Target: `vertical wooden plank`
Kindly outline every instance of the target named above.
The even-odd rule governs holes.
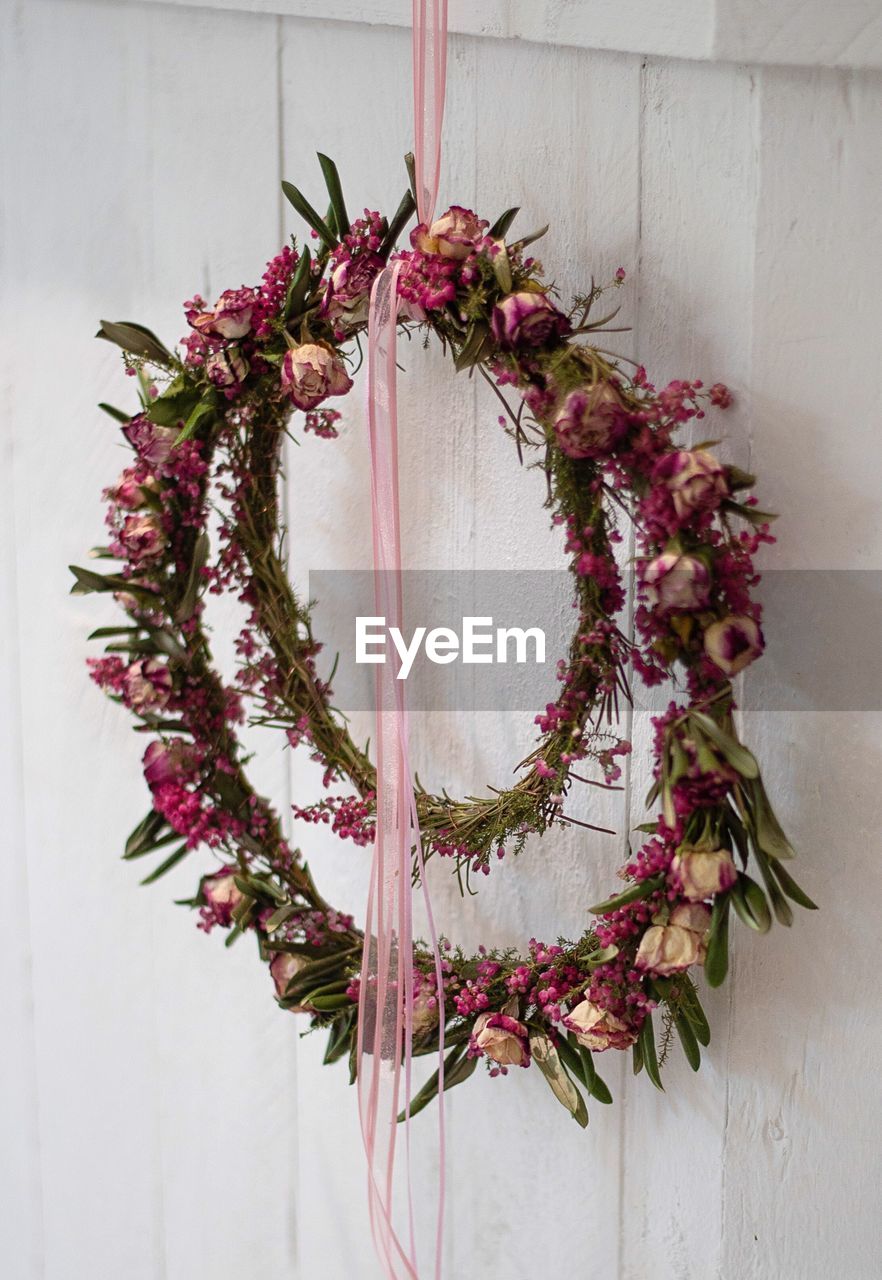
[[[882,717],[877,710],[852,713],[821,706],[800,712],[752,711],[744,716],[785,826],[799,854],[793,871],[822,908],[816,915],[795,909],[795,924],[737,952],[732,1028],[723,1251],[724,1273],[749,1279],[776,1275],[878,1276],[882,1255],[875,1215],[882,1135],[876,1080],[880,1046],[880,991],[865,950],[878,933],[878,762],[882,745]],[[758,72],[761,106],[757,134],[761,180],[756,233],[756,282],[753,312],[754,425],[751,462],[764,479],[764,502],[782,513],[767,590],[774,591],[774,569],[879,569],[882,563],[879,487],[882,451],[877,380],[882,314],[877,269],[882,251],[880,212],[882,84],[875,74],[771,69]],[[770,647],[788,647],[793,637],[777,630],[766,635]],[[822,614],[825,596],[806,574]]]
[[[162,1189],[167,1276],[176,1280],[199,1273],[291,1275],[294,1264],[296,1144],[288,1103],[296,1081],[296,1043],[294,1023],[277,1009],[269,976],[248,939],[225,951],[220,933],[207,938],[195,929],[193,917],[172,907],[172,899],[190,896],[196,877],[213,862],[202,855],[199,866],[185,864],[157,886],[139,892],[154,894],[154,970]],[[275,17],[183,9],[141,13],[142,48],[139,70],[147,103],[140,142],[150,159],[149,220],[144,229],[150,252],[145,318],[173,341],[184,329],[180,301],[198,289],[211,301],[222,289],[258,282],[266,261],[279,250],[278,22]],[[257,754],[250,770],[258,786],[287,809],[286,759],[279,735],[257,731],[245,737]],[[231,674],[231,640],[246,618],[240,607],[227,602],[208,608],[218,654]]]
[[[17,299],[16,325],[5,348],[14,401],[17,571],[26,588],[22,617],[23,777],[35,954],[36,1024],[47,1276],[115,1274],[156,1279],[211,1269],[289,1271],[290,1150],[283,1102],[291,1075],[290,1028],[276,1013],[268,981],[249,954],[229,956],[194,931],[192,920],[170,909],[170,898],[192,889],[194,872],[145,891],[118,858],[121,840],[148,803],[137,765],[143,743],[130,735],[123,716],[89,687],[82,668],[87,630],[110,617],[91,601],[68,600],[65,566],[101,535],[99,493],[121,458],[114,431],[93,405],[127,392],[117,356],[92,341],[97,315],[136,315],[174,339],[182,329],[178,298],[257,276],[276,241],[277,120],[275,19],[97,4],[48,2],[20,8],[10,75],[16,146],[8,174],[8,281]],[[250,92],[223,96],[224,85],[240,85],[245,74]],[[208,79],[221,95],[201,92]]]
[[[746,465],[750,345],[745,320],[751,306],[754,192],[751,78],[745,68],[651,62],[645,68],[642,129],[642,207],[638,352],[658,386],[673,377],[703,377],[707,383],[724,379],[736,392],[739,407],[694,426],[703,437],[725,435],[722,457]],[[644,1076],[629,1079],[626,1110],[622,1277],[637,1280],[649,1274],[671,1280],[700,1280],[719,1273],[727,1071],[727,992],[702,991],[715,1036],[698,1076],[692,1075],[675,1041],[664,1074],[667,1094],[658,1094]],[[668,705],[671,690],[639,691],[634,717],[631,827],[647,820],[643,802],[650,783],[651,717]]]
[[[13,483],[14,444],[12,426],[15,399],[13,369],[4,367],[0,389],[0,614],[0,720],[5,728],[0,736],[0,812],[4,814],[3,856],[7,889],[11,906],[0,934],[0,1024],[4,1029],[4,1050],[0,1057],[0,1269],[11,1280],[38,1280],[42,1271],[42,1199],[37,1102],[31,929],[22,768],[22,726],[20,681],[21,611],[16,559],[15,505]],[[7,124],[0,135],[0,173],[11,177],[14,167],[14,146],[10,124],[14,111],[12,63],[19,51],[20,31],[17,12],[8,5],[0,15],[0,118]],[[8,218],[0,217],[0,268],[9,261],[12,249]]]
[[[589,285],[592,271],[600,281],[637,257],[639,60],[615,55],[485,40],[477,42],[475,135],[476,209],[492,220],[508,205],[522,206],[512,235],[551,226],[535,249],[565,300]],[[481,1069],[466,1088],[453,1095],[455,1170],[472,1169],[482,1187],[480,1196],[464,1195],[457,1207],[454,1274],[559,1272],[571,1265],[573,1240],[568,1231],[532,1231],[528,1224],[555,1220],[567,1185],[579,1185],[579,1234],[599,1274],[616,1275],[618,1264],[619,1110],[593,1105],[587,1132],[574,1125],[534,1071],[490,1081]],[[587,905],[602,895],[623,858],[623,841],[570,827],[531,841],[520,858],[497,865],[474,899],[450,903],[459,941],[525,948],[531,935],[549,941],[580,934],[588,922]],[[509,571],[544,568],[562,576],[565,560],[559,531],[550,528],[541,474],[520,468],[513,444],[497,426],[498,404],[488,387],[477,384],[474,462],[474,564]],[[504,785],[534,739],[536,707],[524,711],[460,715],[447,769],[469,793],[488,784]],[[624,832],[624,809],[618,798],[584,787],[567,806],[573,815]],[[602,1067],[615,1094],[620,1095],[620,1060],[613,1055]],[[528,1223],[510,1208],[528,1185]],[[494,1221],[507,1224],[503,1230],[487,1230]]]

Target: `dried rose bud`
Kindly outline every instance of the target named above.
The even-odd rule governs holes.
[[[327,398],[346,394],[353,385],[338,354],[331,347],[321,344],[308,343],[289,350],[283,360],[281,376],[282,386],[298,409],[307,410],[315,408]]]
[[[704,633],[704,649],[707,656],[726,676],[732,678],[763,653],[764,641],[759,624],[751,617],[731,615],[710,625]]]
[[[642,937],[635,961],[635,967],[646,970],[661,977],[686,970],[693,964],[703,963],[705,948],[705,935],[710,923],[711,914],[707,908],[696,904],[680,904],[672,911],[667,924],[651,926]]]
[[[673,860],[671,867],[673,881],[684,898],[690,902],[700,902],[730,888],[737,880],[737,871],[731,853],[727,848],[712,850],[681,844]]]
[[[472,1035],[476,1045],[486,1055],[502,1066],[517,1065],[523,1067],[529,1066],[530,1056],[528,1033],[526,1026],[518,1020],[503,1014],[485,1013],[479,1015],[474,1024]]]
[[[625,1049],[635,1042],[637,1034],[633,1028],[612,1013],[589,1000],[584,999],[573,1008],[563,1020],[563,1025],[574,1033],[580,1044],[592,1051],[603,1051],[610,1048]]]
[[[642,577],[648,603],[663,612],[688,612],[705,608],[708,603],[710,588],[710,574],[704,562],[697,557],[673,552],[665,552],[656,557],[645,566]]]
[[[491,325],[494,337],[501,347],[508,349],[543,346],[556,337],[567,334],[571,327],[568,319],[552,304],[544,293],[537,291],[522,291],[506,296],[494,309],[491,319]]]

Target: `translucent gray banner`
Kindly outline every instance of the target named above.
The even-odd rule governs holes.
[[[400,575],[405,617],[400,636],[391,639],[375,608],[372,572],[327,570],[310,573],[309,594],[314,603],[314,632],[324,644],[318,667],[326,678],[337,661],[333,678],[334,702],[344,712],[373,709],[377,657],[400,652],[408,706],[415,710],[539,710],[557,697],[556,665],[567,653],[574,624],[571,577],[564,571],[405,571]],[[882,570],[789,570],[767,572],[757,593],[764,606],[765,655],[742,676],[739,703],[744,709],[862,711],[882,709]],[[634,682],[634,699],[638,707],[647,703],[639,682]]]

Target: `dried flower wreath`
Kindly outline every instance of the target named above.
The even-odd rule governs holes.
[[[695,1069],[710,1033],[690,971],[701,964],[712,987],[726,978],[730,908],[754,931],[792,922],[790,903],[814,907],[783,865],[793,852],[773,813],[755,759],[735,733],[732,681],[764,649],[753,556],[771,535],[749,492],[754,478],[719,462],[706,446],[678,448],[672,437],[683,424],[731,401],[725,386],[678,380],[661,389],[585,339],[609,321],[591,317],[607,288],[593,284],[564,311],[527,247],[542,234],[506,240],[517,210],[509,209],[492,226],[460,206],[411,231],[411,250],[395,247],[414,210],[413,181],[391,222],[372,211],[350,222],[335,165],[320,156],[331,204],[324,218],[287,182],[284,193],[312,229],[312,249],[289,244],[270,262],[259,286],[224,292],[211,309],[198,296],[184,305],[190,330],[175,354],[139,324],[102,322],[99,335],[123,348],[128,373],[139,380],[141,407],[133,417],[104,404],[135,455],[107,494],[110,541],[94,553],[121,563],[110,575],[75,567],[74,593],[112,592],[127,616],[123,625],[99,628],[106,656],[89,660],[94,681],[131,711],[149,742],[143,760],[152,808],[126,842],[127,860],[162,852],[148,884],[203,846],[219,858],[191,901],[202,929],[254,935],[282,1005],[330,1031],[325,1062],[349,1055],[353,1074],[362,937],[351,916],[324,901],[300,852],[286,843],[279,814],[250,784],[236,728],[245,720],[274,728],[322,764],[327,796],[294,812],[364,846],[373,840],[374,767],[331,704],[329,685],[318,675],[310,611],[288,583],[277,489],[282,441],[297,409],[303,431],[336,437],[341,414],[326,403],[350,391],[349,359],[366,324],[371,283],[389,260],[399,261],[400,324],[436,335],[460,372],[478,370],[496,390],[505,409],[499,420],[522,460],[529,453],[545,468],[552,521],[562,528],[576,595],[577,622],[555,699],[535,718],[541,734],[511,787],[464,800],[416,791],[425,853],[449,857],[467,878],[563,821],[566,793],[596,766],[598,786],[613,786],[630,745],[609,731],[632,672],[652,686],[680,673],[686,695],[655,721],[653,804],[660,809],[622,873],[627,887],[591,910],[597,919],[576,942],[530,943],[526,954],[482,948],[471,957],[445,943],[442,992],[429,949],[415,948],[414,1053],[433,1051],[442,1018],[446,1041],[445,1089],[465,1080],[484,1057],[492,1075],[535,1062],[556,1096],[581,1124],[588,1123],[584,1094],[612,1101],[594,1066],[594,1052],[632,1047],[635,1066],[661,1088],[653,1010],[660,1010],[665,1048],[674,1029]],[[207,597],[231,592],[247,609],[234,684],[224,683],[213,661],[205,615]],[[626,594],[615,552],[622,512],[634,523],[638,552],[634,636],[619,627]],[[412,1101],[411,1115],[432,1099],[437,1072]]]

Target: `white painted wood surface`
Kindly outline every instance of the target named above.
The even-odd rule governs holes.
[[[279,1011],[247,945],[227,952],[170,905],[191,877],[140,890],[118,847],[144,806],[136,739],[83,676],[86,632],[102,620],[100,604],[68,598],[65,565],[99,536],[99,489],[113,476],[118,450],[94,403],[120,397],[119,363],[90,339],[98,315],[133,316],[176,338],[180,298],[255,279],[294,223],[277,196],[281,174],[317,191],[316,148],[338,158],[352,205],[390,206],[398,198],[409,131],[408,35],[399,27],[358,22],[102,0],[7,0],[0,10],[3,277],[0,718],[6,908],[0,933],[0,1272],[5,1280],[372,1278],[354,1100],[338,1069],[320,1068],[320,1046]],[[625,264],[630,342],[660,377],[696,374],[733,383],[740,406],[728,419],[728,457],[760,468],[764,503],[785,513],[769,566],[882,568],[879,411],[882,83],[877,72],[698,63],[460,33],[453,38],[443,194],[491,213],[521,202],[525,224],[553,223],[542,255],[565,289]],[[449,1098],[451,1166],[461,1184],[452,1198],[445,1275],[593,1275],[631,1280],[875,1280],[882,1272],[878,1224],[882,1114],[878,1102],[880,996],[871,955],[878,934],[880,714],[750,712],[746,719],[801,855],[801,877],[825,909],[761,940],[737,932],[732,982],[709,999],[715,1042],[698,1078],[672,1059],[664,1098],[614,1060],[606,1072],[618,1100],[581,1134],[534,1079],[476,1080]],[[450,377],[436,353],[407,352],[402,473],[409,557],[413,566],[558,566],[533,476],[519,473],[484,389]],[[440,868],[432,876],[444,928],[466,944],[491,935],[502,943],[580,929],[586,902],[609,883],[623,844],[571,833],[497,870],[482,894],[463,903]],[[356,405],[337,445],[311,440],[290,459],[289,495],[298,570],[366,564],[366,452]],[[420,775],[466,787],[502,778],[530,731],[529,715],[418,723]],[[359,904],[366,881],[366,854],[308,831],[298,833],[333,900]],[[310,792],[315,778],[271,747],[261,778],[281,804]],[[648,712],[633,717],[638,759],[625,801],[604,813],[620,830],[641,819]],[[739,26],[741,58],[767,60]],[[418,1178],[433,1177],[431,1156],[418,1155]]]

